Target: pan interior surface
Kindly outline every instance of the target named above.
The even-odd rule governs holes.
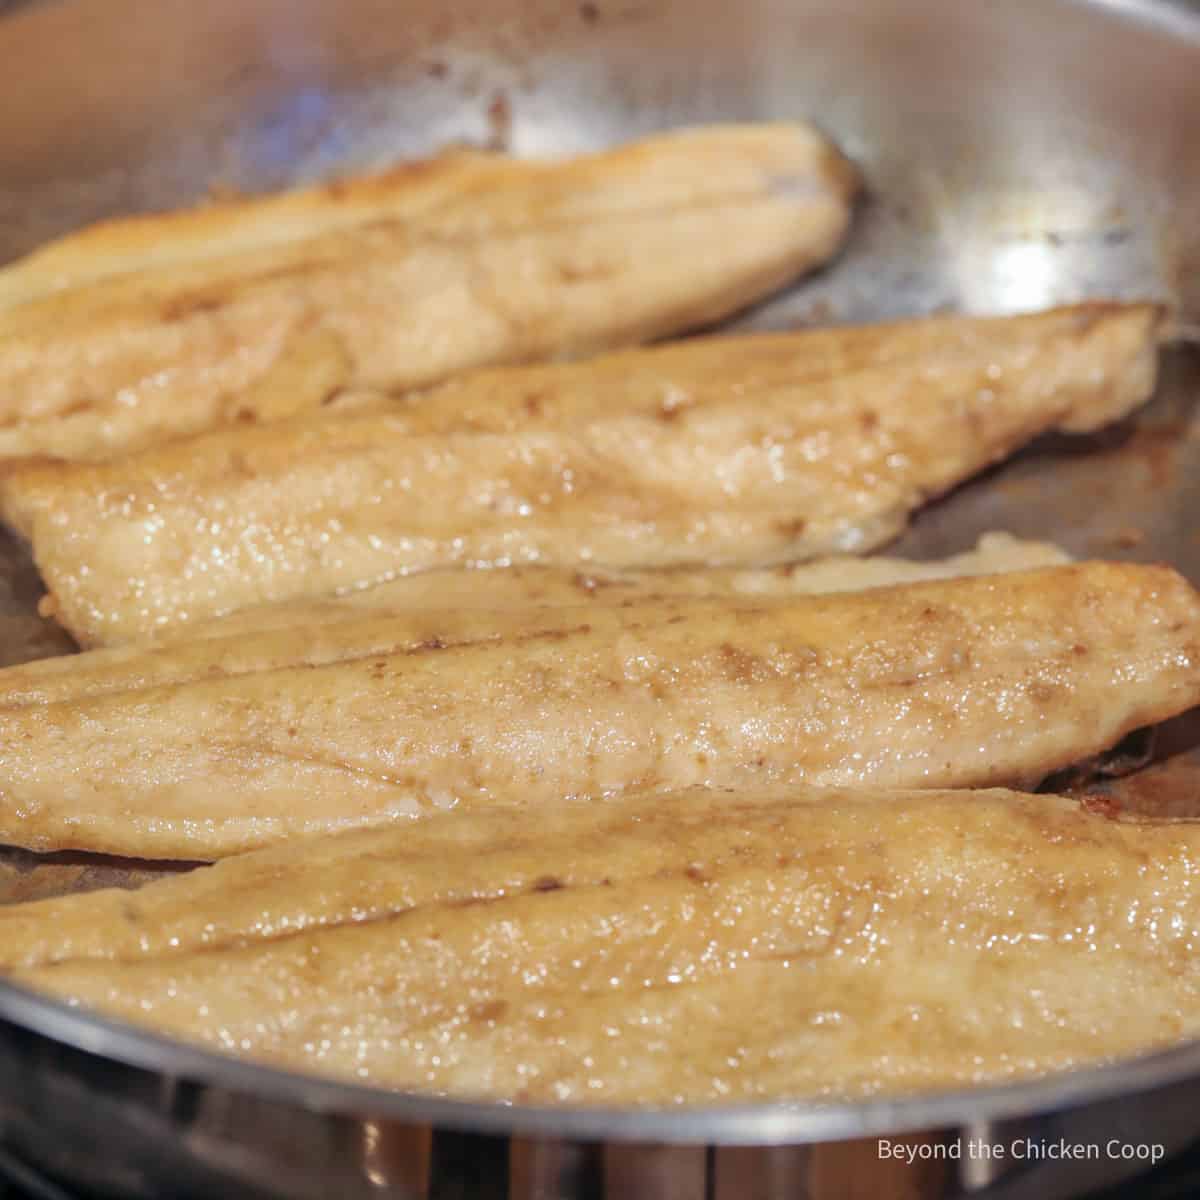
[[[1200,5],[1150,0],[878,0],[850,7],[836,0],[584,0],[411,0],[400,9],[371,0],[212,0],[204,5],[140,0],[66,0],[22,6],[0,21],[0,262],[52,236],[107,215],[165,208],[228,192],[253,192],[375,167],[462,141],[534,156],[588,150],[669,126],[720,120],[810,118],[836,138],[864,170],[870,188],[847,252],[832,267],[741,319],[738,328],[776,328],[937,312],[1008,313],[1096,297],[1167,301],[1185,330],[1200,322]],[[47,1037],[136,1066],[329,1111],[370,1112],[475,1129],[588,1138],[771,1142],[857,1137],[1067,1107],[1200,1075],[1200,1047],[1188,1047],[1128,1064],[978,1092],[851,1105],[666,1112],[528,1110],[409,1097],[293,1076],[183,1048],[0,985],[0,1016]],[[1168,353],[1160,395],[1138,422],[1080,445],[1044,444],[924,513],[894,551],[922,558],[964,549],[989,528],[1056,540],[1074,554],[1171,562],[1200,583],[1200,544],[1191,515],[1200,511],[1200,361],[1186,348]],[[30,615],[27,569],[9,554],[6,613]]]

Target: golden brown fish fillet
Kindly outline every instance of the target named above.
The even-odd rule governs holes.
[[[1131,730],[1180,713],[1200,702],[1200,597],[1169,568],[1094,563],[823,596],[746,600],[667,599],[634,605],[544,608],[536,620],[510,612],[518,628],[497,629],[495,612],[367,616],[311,629],[251,631],[210,657],[201,679],[190,646],[154,650],[189,664],[180,682],[103,693],[103,671],[86,683],[92,696],[0,707],[0,840],[38,850],[74,848],[146,857],[193,859],[221,857],[290,837],[386,823],[454,807],[537,806],[569,796],[608,797],[639,788],[756,786],[767,782],[928,787],[1026,783],[1110,746]]]
[[[1150,306],[1094,305],[1002,320],[944,319],[829,332],[710,339],[574,365],[497,370],[461,379],[410,401],[267,428],[230,431],[161,446],[111,464],[55,464],[13,469],[0,482],[0,508],[29,539],[50,593],[49,608],[82,644],[111,644],[151,636],[164,628],[270,602],[319,597],[428,568],[532,563],[624,569],[692,564],[757,566],[839,552],[864,552],[898,532],[913,509],[1046,430],[1093,430],[1141,403],[1153,388],[1159,313]]]
[[[612,607],[678,598],[764,598],[858,590],[909,582],[1020,570],[1067,563],[1070,557],[1053,545],[993,533],[982,536],[975,550],[925,563],[892,558],[836,558],[761,570],[684,569],[660,572],[583,572],[533,567],[484,572],[458,570],[423,573],[325,601],[281,603],[171,630],[162,639],[25,662],[4,673],[0,707],[54,702],[137,688],[332,661],[344,655],[350,622],[355,654],[408,647],[514,635],[546,627],[545,607]]]
[[[3,915],[30,957],[63,961],[14,971],[15,981],[153,1028],[270,1063],[388,1086],[528,1102],[675,1104],[894,1093],[1013,1079],[1159,1049],[1200,1032],[1200,914],[1193,884],[1200,867],[1200,826],[1117,821],[1074,800],[1003,793],[776,790],[640,796],[602,808],[583,805],[430,822],[407,850],[393,832],[348,838],[344,858],[323,847],[311,865],[297,851],[251,856],[136,894],[61,901]],[[209,947],[196,915],[201,904],[219,932]]]
[[[353,611],[447,611],[463,609],[528,610],[548,606],[637,603],[665,597],[769,597],[850,591],[922,581],[1023,570],[1070,563],[1070,556],[1054,544],[1018,538],[1002,531],[983,534],[974,549],[936,560],[918,561],[882,556],[863,558],[842,555],[761,569],[683,568],[644,571],[517,566],[488,572],[463,569],[436,570],[405,576],[367,588],[313,601],[289,601],[247,609],[207,622],[171,627],[156,641],[183,641],[250,630],[342,621]],[[107,650],[111,662],[139,655],[142,648],[137,644]],[[30,665],[35,674],[48,667],[52,673],[69,670],[65,664],[49,662]]]
[[[313,408],[346,387],[408,388],[478,365],[572,355],[648,340],[718,319],[783,286],[833,253],[846,232],[856,172],[826,140],[803,124],[700,127],[662,135],[608,152],[553,164],[464,153],[297,193],[103,225],[71,237],[0,273],[0,458],[36,454],[88,459],[234,421],[266,421]]]

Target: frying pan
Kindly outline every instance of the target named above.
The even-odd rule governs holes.
[[[667,126],[713,120],[807,117],[827,129],[861,165],[870,185],[848,250],[832,268],[743,318],[741,327],[770,328],[941,311],[1009,312],[1090,297],[1155,297],[1174,305],[1181,331],[1200,324],[1200,6],[1162,0],[635,0],[8,0],[0,5],[0,261],[102,215],[187,204],[216,191],[250,192],[385,164],[460,141],[535,155],[587,150]],[[91,1193],[125,1197],[648,1197],[695,1200],[753,1197],[1064,1197],[1145,1169],[1153,1145],[1167,1153],[1200,1135],[1200,1045],[1013,1086],[861,1103],[664,1111],[542,1109],[454,1102],[344,1085],[231,1061],[0,985],[0,1142],[7,1160]],[[1185,348],[1167,353],[1159,396],[1135,423],[1083,443],[1046,442],[925,511],[896,550],[921,557],[961,550],[990,528],[1057,540],[1077,555],[1169,560],[1200,582],[1200,361]],[[7,897],[146,877],[111,865],[12,854],[2,863]],[[31,615],[37,584],[18,547],[0,553],[11,658],[62,649]],[[1155,775],[1152,802],[1185,810],[1200,776],[1186,721],[1167,732],[1174,759]]]

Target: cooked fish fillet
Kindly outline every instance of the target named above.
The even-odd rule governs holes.
[[[1200,596],[1169,568],[1095,563],[820,596],[739,600],[670,599],[633,605],[547,608],[498,632],[495,612],[368,616],[312,629],[253,631],[209,657],[203,679],[192,647],[156,649],[187,664],[181,681],[104,693],[102,670],[80,698],[0,707],[0,840],[34,849],[83,849],[152,858],[213,859],[290,837],[386,823],[454,807],[537,806],[569,796],[611,797],[636,788],[741,787],[769,782],[928,787],[1024,783],[1109,747],[1130,730],[1170,717],[1200,703]]]
[[[849,591],[921,581],[1023,570],[1069,563],[1070,556],[1054,544],[1018,538],[1000,531],[982,535],[975,548],[940,560],[916,561],[884,556],[864,558],[843,555],[761,569],[682,568],[643,571],[517,566],[495,571],[436,570],[400,577],[390,582],[313,601],[289,601],[247,609],[207,622],[171,627],[155,641],[183,641],[250,630],[342,621],[355,611],[429,611],[442,613],[459,609],[530,610],[540,607],[627,604],[668,597],[776,597]],[[95,653],[92,660],[114,662],[142,655],[141,643]],[[71,670],[67,663],[44,662],[30,665],[35,688],[47,667],[53,675]]]
[[[498,370],[469,377],[407,402],[268,428],[229,431],[162,446],[111,464],[53,464],[13,469],[0,480],[0,509],[28,537],[51,596],[47,607],[84,645],[108,644],[148,637],[167,627],[266,603],[324,596],[428,568],[531,563],[623,569],[694,564],[752,566],[872,548],[899,531],[911,510],[1045,431],[1094,429],[1139,404],[1153,388],[1158,311],[1148,306],[1094,305],[1019,318],[939,320],[830,332],[717,339],[625,354],[584,364]]]
[[[152,644],[137,643],[27,662],[4,672],[0,706],[55,702],[144,687],[338,660],[345,652],[349,631],[356,656],[371,647],[384,650],[512,635],[545,628],[547,607],[611,607],[677,598],[764,598],[858,590],[908,582],[1029,569],[1069,562],[1069,555],[1053,546],[994,532],[983,536],[975,549],[941,560],[918,562],[884,557],[828,559],[767,570],[728,571],[709,569],[656,572],[584,572],[532,567],[491,572],[433,571],[324,601],[282,603],[176,629]]]
[[[1199,915],[1193,882],[1200,867],[1200,826],[1118,821],[1076,800],[1002,792],[849,792],[794,789],[642,796],[603,808],[570,804],[541,811],[432,821],[408,849],[390,832],[353,838],[343,858],[323,847],[310,868],[297,852],[250,857],[136,894],[62,901],[4,915],[33,957],[63,961],[14,971],[15,981],[144,1025],[266,1062],[389,1086],[527,1102],[671,1104],[894,1093],[1017,1078],[1149,1051],[1200,1033]],[[207,944],[191,901],[211,912],[220,940]]]
[[[643,341],[718,319],[777,289],[833,255],[847,228],[857,174],[826,139],[802,124],[701,127],[662,135],[609,152],[553,164],[464,153],[278,197],[106,224],[58,243],[0,274],[0,458],[36,454],[88,459],[234,421],[266,421],[314,407],[346,387],[405,388],[429,383],[470,366],[576,354]]]

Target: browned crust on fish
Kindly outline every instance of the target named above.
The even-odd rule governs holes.
[[[267,422],[318,407],[347,388],[413,388],[477,365],[575,355],[645,341],[719,319],[789,282],[836,251],[848,225],[856,173],[828,141],[803,124],[704,127],[661,135],[615,150],[554,164],[468,153],[286,195],[104,225],[49,247],[0,274],[0,459],[42,453],[65,458],[99,458],[160,440],[231,423]]]
[[[1111,746],[1130,730],[1168,718],[1200,703],[1200,601],[1189,583],[1165,567],[1091,563],[842,594],[753,600],[666,599],[637,605],[546,608],[534,618],[489,625],[486,612],[420,616],[359,615],[315,630],[250,631],[204,662],[204,646],[158,649],[185,679],[142,687],[129,660],[118,665],[120,689],[68,699],[0,708],[0,838],[32,849],[77,848],[145,857],[196,859],[226,856],[283,839],[406,820],[450,808],[535,807],[569,796],[610,797],[641,788],[783,784],[960,787],[1029,783]]]
[[[0,504],[8,520],[29,537],[60,621],[82,644],[94,645],[157,636],[167,627],[267,603],[319,598],[430,568],[524,563],[619,570],[687,565],[758,566],[840,552],[865,552],[897,533],[913,509],[1046,431],[1095,429],[1138,406],[1153,390],[1159,311],[1150,306],[1090,305],[1012,319],[946,319],[849,330],[704,340],[571,365],[497,370],[462,379],[408,401],[363,407],[343,415],[215,434],[152,449],[111,464],[50,464],[9,470],[0,480]]]
[[[142,1025],[261,1061],[384,1086],[528,1102],[679,1104],[890,1094],[1018,1079],[1162,1048],[1200,1031],[1193,882],[1200,867],[1200,826],[1113,821],[1070,800],[1003,793],[766,790],[634,797],[601,810],[580,806],[429,822],[406,848],[394,832],[353,836],[341,856],[318,850],[310,869],[286,850],[253,856],[136,894],[51,902],[0,917],[36,967],[15,971],[15,980]],[[189,900],[212,912],[213,936],[198,928]]]

